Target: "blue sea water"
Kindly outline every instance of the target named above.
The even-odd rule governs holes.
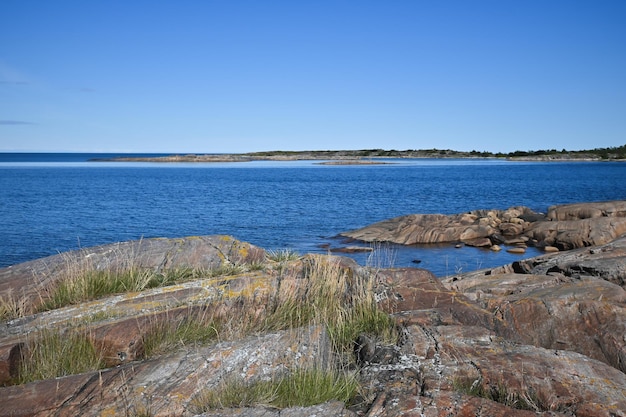
[[[343,245],[337,234],[382,220],[410,213],[458,213],[475,209],[503,209],[520,204],[544,213],[550,205],[578,202],[626,199],[626,162],[516,162],[476,159],[448,160],[389,160],[390,164],[341,166],[321,165],[312,161],[224,163],[159,163],[93,162],[93,158],[120,156],[111,154],[0,154],[0,267],[83,247],[151,237],[177,237],[194,235],[227,234],[267,249],[291,249],[301,253],[323,252]],[[387,246],[368,261],[367,254],[350,255],[361,263],[390,264],[397,266],[417,266],[428,269],[440,276],[500,265],[538,254],[534,249],[520,255],[449,245],[428,245],[416,247]]]

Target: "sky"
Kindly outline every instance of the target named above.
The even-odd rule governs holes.
[[[232,153],[275,150],[426,149],[503,152],[552,149],[576,150],[626,145],[626,1],[592,0],[440,0],[332,1],[158,0],[142,1],[2,0],[0,7],[0,151],[49,152]]]

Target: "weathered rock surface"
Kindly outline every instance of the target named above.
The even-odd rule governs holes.
[[[591,358],[599,360],[626,373],[626,292],[623,285],[626,280],[626,236],[608,244],[591,249],[585,248],[556,255],[547,255],[519,262],[512,266],[480,271],[443,280],[448,288],[461,292],[507,323],[508,327],[499,328],[499,334],[511,340],[551,349],[563,349],[579,352]]]
[[[390,242],[403,245],[452,242],[466,242],[470,245],[481,242],[480,246],[486,246],[484,239],[488,237],[492,244],[504,243],[514,237],[523,237],[525,242],[541,248],[548,247],[564,250],[607,243],[626,233],[626,201],[612,201],[608,202],[585,203],[555,206],[550,207],[546,215],[534,212],[527,207],[512,207],[506,210],[476,210],[465,213],[452,215],[432,214],[413,214],[382,221],[356,230],[341,233],[342,236],[365,242]]]
[[[442,281],[428,271],[412,268],[375,270],[375,291],[379,306],[394,318],[401,335],[396,345],[385,344],[365,333],[356,340],[355,362],[364,397],[356,404],[330,402],[311,407],[299,407],[277,410],[263,407],[213,410],[203,416],[392,416],[626,416],[626,290],[626,236],[604,245],[550,254],[506,266],[453,277]],[[142,359],[142,337],[149,326],[194,314],[209,314],[246,320],[263,315],[269,300],[280,301],[286,292],[306,292],[307,260],[286,261],[277,268],[265,268],[229,276],[203,277],[174,286],[121,295],[15,319],[0,326],[0,374],[6,384],[15,370],[21,344],[29,333],[43,327],[88,326],[95,344],[110,357],[106,370],[0,388],[0,415],[30,416],[101,415],[194,415],[193,401],[197,394],[234,374],[245,380],[263,379],[304,363],[333,363],[335,359],[326,329],[315,326],[270,332],[203,346],[186,346],[176,352],[149,359]],[[204,243],[195,245],[181,240],[140,243],[152,254],[146,264],[158,269],[166,257],[170,268],[184,266],[196,259],[196,265],[259,259],[262,250],[226,237],[192,238]],[[0,271],[0,284],[9,289],[16,270],[31,283],[20,283],[19,290],[28,295],[42,281],[37,275],[43,270],[61,274],[63,261],[46,270],[39,261]],[[249,316],[241,317],[240,302],[245,295],[258,308]],[[341,265],[355,275],[373,273],[341,257]],[[61,257],[94,258],[88,249]],[[110,251],[108,257],[120,256],[124,252]],[[116,261],[103,257],[96,264]],[[47,258],[43,264],[56,264]]]
[[[626,256],[626,236],[606,244],[593,247],[575,249],[566,252],[552,253],[528,259],[517,261],[511,264],[500,267],[468,273],[462,276],[467,278],[506,273],[517,273],[521,274],[563,276],[572,278],[591,277],[597,277],[620,286],[626,289],[626,264],[623,260]]]
[[[256,262],[264,257],[264,250],[228,236],[214,235],[216,236],[200,236],[175,239],[156,238],[118,243],[68,252],[0,269],[0,294],[10,293],[22,299],[25,304],[36,304],[47,287],[52,285],[64,276],[76,271],[87,270],[120,270],[131,267],[159,270],[181,267],[196,268],[218,268],[225,265]]]
[[[380,396],[384,396],[379,415],[390,416],[411,415],[442,416],[507,415],[514,416],[537,415],[560,415],[597,416],[626,415],[626,376],[622,371],[590,357],[597,353],[594,336],[603,332],[598,328],[595,334],[578,332],[580,353],[574,353],[568,344],[546,349],[531,339],[545,336],[544,317],[525,317],[523,310],[514,320],[501,313],[499,308],[476,296],[469,281],[464,295],[456,283],[465,283],[466,279],[451,280],[445,285],[424,271],[410,270],[382,271],[393,291],[381,303],[394,315],[405,330],[401,360],[394,366],[370,366],[362,370],[378,385]],[[509,282],[507,286],[489,282],[484,285],[495,293],[507,293],[519,287],[519,282]],[[467,395],[458,387],[473,385],[499,401]],[[614,316],[603,317],[616,333],[607,333],[607,338],[622,338],[625,333],[620,324],[610,323]],[[521,410],[502,404],[507,399],[517,407],[522,406],[532,411]],[[620,304],[624,294],[610,296]],[[519,319],[525,319],[527,326],[520,329]],[[533,288],[541,288],[543,282],[537,282]],[[567,324],[574,325],[575,319],[571,319]],[[394,382],[382,385],[381,380]]]
[[[229,377],[237,377],[247,381],[264,378],[284,372],[294,366],[328,360],[329,342],[323,329],[318,327],[297,333],[291,332],[272,333],[239,341],[226,342],[207,347],[200,347],[146,361],[133,363],[100,371],[50,380],[38,381],[23,385],[0,388],[2,396],[0,414],[16,416],[78,416],[123,415],[149,411],[155,416],[191,415],[190,411],[194,398],[203,390],[212,388],[220,381]]]

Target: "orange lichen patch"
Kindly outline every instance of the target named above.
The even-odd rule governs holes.
[[[274,279],[266,274],[259,272],[254,273],[248,273],[236,276],[231,276],[222,280],[222,284],[220,286],[224,298],[232,298],[239,297],[250,298],[255,297],[261,294],[268,294],[274,289]]]

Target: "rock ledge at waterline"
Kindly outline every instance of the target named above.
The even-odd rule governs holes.
[[[525,206],[513,207],[506,210],[476,210],[453,215],[433,214],[410,214],[383,221],[356,230],[340,233],[343,237],[366,242],[388,242],[405,245],[439,243],[464,243],[468,245],[495,248],[503,244],[515,249],[523,249],[527,246],[534,246],[550,252],[604,244],[626,233],[626,200],[593,203],[582,203],[552,206],[548,210],[547,214],[537,213]]]
[[[365,397],[355,405],[332,401],[310,407],[221,409],[199,414],[205,416],[452,416],[626,416],[626,236],[621,236],[601,244],[544,255],[496,268],[439,279],[426,270],[413,268],[369,270],[344,257],[332,257],[351,276],[374,276],[374,289],[379,306],[392,316],[402,335],[394,346],[382,344],[365,333],[358,338],[368,343],[351,370],[357,373]],[[142,359],[143,335],[154,324],[180,319],[198,309],[210,309],[213,314],[234,317],[240,316],[244,296],[257,307],[255,314],[262,317],[269,302],[291,288],[305,285],[310,255],[274,263],[263,249],[223,235],[172,239],[148,239],[84,249],[0,269],[0,294],[20,294],[25,310],[39,302],[44,287],[60,279],[69,267],[114,268],[132,260],[134,266],[162,270],[186,267],[219,268],[254,264],[260,267],[215,278],[201,277],[176,285],[107,297],[41,313],[31,313],[3,322],[0,328],[0,385],[0,415],[27,416],[122,415],[193,416],[192,402],[198,393],[234,375],[252,382],[303,364],[326,364],[336,360],[326,329],[316,326],[266,332],[204,345],[190,345],[150,359]],[[7,385],[14,376],[28,335],[42,328],[72,329],[81,325],[106,359],[106,369],[19,385]]]

